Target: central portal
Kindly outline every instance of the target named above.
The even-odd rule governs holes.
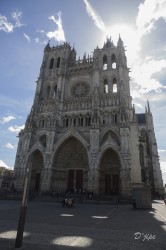
[[[82,190],[83,188],[83,170],[71,170],[73,169],[69,170],[68,175],[68,189],[69,191],[73,191],[74,189],[78,190]]]
[[[51,185],[52,189],[53,189],[59,192],[64,192],[68,190],[70,190],[70,191],[75,189],[80,190],[86,189],[88,185],[88,158],[86,150],[82,143],[77,139],[75,137],[71,137],[64,141],[58,149],[56,155],[55,153],[52,171],[52,176]]]

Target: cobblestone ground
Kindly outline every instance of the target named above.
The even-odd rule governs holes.
[[[63,208],[60,204],[53,202],[29,202],[27,212],[25,229],[23,241],[23,249],[28,250],[50,250],[54,249],[67,250],[85,249],[90,250],[96,249],[97,250],[128,250],[132,249],[145,250],[154,250],[166,250],[166,207],[162,201],[153,201],[153,210],[133,210],[130,205],[121,205],[117,208],[112,205],[86,205],[76,204],[75,208]],[[0,250],[5,250],[14,249],[15,240],[20,206],[20,202],[16,201],[0,201]]]

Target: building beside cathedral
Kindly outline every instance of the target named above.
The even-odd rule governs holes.
[[[118,193],[122,195],[131,195],[133,188],[150,187],[152,192],[162,194],[163,192],[163,186],[153,122],[153,118],[148,102],[144,113],[140,114],[136,114],[132,102],[132,98],[130,94],[129,75],[123,42],[120,37],[116,47],[110,39],[107,40],[103,47],[94,49],[93,57],[84,55],[82,60],[76,58],[76,50],[67,43],[54,47],[50,47],[49,42],[44,50],[44,54],[39,76],[33,105],[26,121],[25,127],[20,133],[14,171],[16,179],[16,189],[19,190],[23,189],[23,183],[27,167],[31,169],[30,189],[36,191],[47,192],[55,190],[57,192],[64,192],[67,190],[85,190],[100,194],[105,194]]]

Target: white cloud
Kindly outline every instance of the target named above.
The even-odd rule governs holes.
[[[23,26],[25,24],[22,24],[20,20],[22,16],[22,12],[20,11],[15,11],[11,13],[12,18],[15,20],[15,24],[12,23],[8,21],[7,17],[5,16],[0,15],[0,31],[3,31],[8,33],[13,32],[15,28]]]
[[[23,33],[24,37],[30,42],[30,36],[29,36],[25,33]]]
[[[58,19],[55,18],[55,16],[50,16],[49,19],[52,20],[53,20],[53,21],[57,26],[57,30],[47,32],[46,35],[49,39],[52,39],[53,38],[59,42],[67,40],[65,38],[64,30],[63,29],[61,16],[61,12],[59,12],[57,13]]]
[[[19,133],[23,128],[24,130],[25,125],[19,126],[15,125],[8,128],[9,131],[15,133]]]
[[[0,160],[0,167],[3,167],[9,169],[10,168],[4,161]]]
[[[164,68],[166,68],[166,60],[156,60],[153,58],[145,58],[143,62],[140,61],[140,60],[136,62],[132,69],[131,76],[132,77],[134,82],[136,82],[139,87],[140,87],[139,92],[142,93],[146,93],[153,90],[157,92],[164,88],[165,88],[159,81],[153,77],[154,74],[161,71]]]
[[[0,31],[4,31],[8,33],[13,32],[14,26],[12,23],[8,22],[7,18],[4,16],[0,15]]]
[[[4,146],[5,148],[10,149],[14,149],[14,146],[10,143],[6,143]]]
[[[39,38],[36,38],[34,39],[36,43],[39,43],[40,39],[39,41]]]
[[[9,115],[10,116],[4,117],[3,116],[2,120],[0,120],[1,125],[2,124],[10,122],[12,120],[17,119],[13,116]]]
[[[165,152],[166,154],[166,149],[159,149],[158,152]]]
[[[45,40],[43,41],[41,41],[38,37],[34,39],[35,43],[42,45],[45,45],[49,42]]]
[[[166,162],[161,161],[160,163],[162,172],[165,172],[166,174]]]
[[[140,103],[138,103],[134,102],[134,105],[141,109],[144,109],[143,105]]]
[[[92,7],[88,1],[86,0],[84,0],[85,6],[86,4],[86,9],[88,14],[92,19],[93,20],[95,25],[96,25],[96,27],[105,32],[106,30],[105,24],[104,23],[101,18]]]
[[[155,22],[161,18],[163,18],[166,22],[166,0],[146,0],[140,4],[138,14],[136,20],[137,29],[136,31],[138,35],[138,42],[135,48],[136,53],[131,66],[132,69],[131,76],[134,84],[131,88],[131,92],[134,93],[133,97],[140,97],[142,98],[144,94],[146,94],[151,91],[154,91],[159,94],[151,97],[156,99],[160,100],[162,94],[162,90],[166,87],[162,85],[159,79],[160,74],[162,69],[166,67],[166,59],[158,60],[154,57],[144,57],[143,62],[140,58],[139,52],[140,48],[140,44],[142,36],[150,34],[155,27]],[[158,77],[154,75],[158,72]],[[162,48],[159,52],[163,53]]]
[[[22,24],[20,20],[22,16],[22,12],[17,10],[17,11],[12,12],[11,15],[12,17],[15,21],[16,22],[14,27],[20,27],[24,25],[25,24]]]
[[[160,165],[162,173],[163,183],[166,184],[166,162],[160,162]]]
[[[139,11],[137,17],[136,22],[138,29],[138,33],[140,37],[151,32],[154,28],[155,20],[156,22],[159,18],[163,18],[166,22],[166,0],[145,0],[143,4],[142,2],[139,7]]]
[[[37,30],[38,33],[45,34],[45,31],[43,30]]]

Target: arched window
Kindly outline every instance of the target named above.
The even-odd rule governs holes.
[[[66,120],[66,127],[68,127],[69,123],[68,117]]]
[[[91,116],[90,118],[89,113],[86,117],[86,126],[90,126],[91,124]]]
[[[89,117],[88,122],[88,126],[91,126],[91,117]]]
[[[55,99],[57,91],[57,86],[56,84],[54,88],[53,99]]]
[[[113,69],[116,69],[116,57],[114,53],[111,57],[111,64]]]
[[[54,63],[54,59],[53,57],[50,61],[50,65],[49,69],[53,69]]]
[[[80,125],[83,126],[83,117],[81,117],[80,121]]]
[[[42,128],[44,128],[45,123],[43,118],[42,123]]]
[[[49,99],[50,95],[50,86],[48,86],[47,89],[47,101]]]
[[[117,91],[117,82],[115,76],[113,79],[113,93],[116,93]]]
[[[113,124],[117,124],[118,120],[118,118],[117,113],[113,112],[111,115],[111,123]]]
[[[108,83],[106,78],[104,81],[104,93],[108,93]]]
[[[103,70],[106,70],[108,65],[107,60],[107,56],[105,54],[103,57]]]
[[[56,68],[59,68],[60,66],[60,57],[58,57],[57,62]]]
[[[144,149],[142,144],[139,145],[139,149],[140,163],[141,167],[145,166],[144,165]]]

